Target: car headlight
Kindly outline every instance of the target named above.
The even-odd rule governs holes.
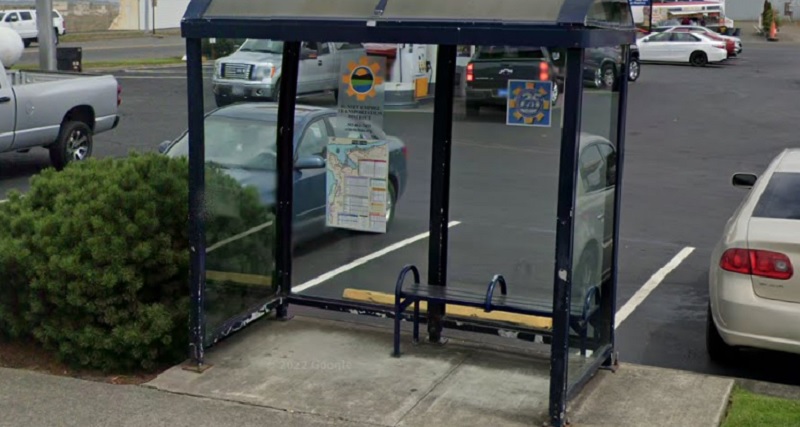
[[[261,65],[257,66],[253,72],[252,77],[253,80],[257,80],[259,81],[272,78],[275,73],[275,67],[271,64]]]
[[[220,78],[222,74],[222,64],[220,61],[216,61],[214,67],[214,73],[215,77]]]

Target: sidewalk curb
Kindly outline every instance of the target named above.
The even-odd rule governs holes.
[[[725,378],[732,379],[723,397],[721,404],[721,406],[717,412],[715,425],[720,426],[725,419],[727,415],[730,405],[732,392],[737,382],[737,379],[726,377],[718,377],[721,378]]]

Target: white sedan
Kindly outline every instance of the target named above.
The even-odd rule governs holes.
[[[700,34],[707,34],[711,36],[733,41],[735,45],[737,55],[743,51],[741,38],[737,37],[724,35],[705,27],[693,25],[680,25],[671,27],[662,32],[688,32]]]
[[[652,34],[637,40],[637,46],[640,52],[640,61],[645,62],[661,62],[688,63],[694,66],[704,66],[710,63],[720,62],[727,59],[728,55],[725,43],[721,41],[715,41],[701,34],[681,32],[661,32]]]
[[[725,360],[734,355],[736,347],[748,347],[788,352],[800,354],[800,272],[795,272],[795,266],[800,266],[800,167],[800,149],[787,149],[775,158],[760,178],[750,174],[736,174],[733,178],[733,185],[751,189],[727,224],[722,238],[713,251],[709,273],[709,302],[706,335],[707,352],[712,360]]]

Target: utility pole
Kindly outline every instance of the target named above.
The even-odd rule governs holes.
[[[152,34],[155,35],[156,33],[156,14],[157,0],[151,0],[152,4]]]
[[[40,69],[50,71],[56,71],[56,56],[55,37],[52,12],[52,0],[36,0],[36,6],[38,34],[39,56]]]

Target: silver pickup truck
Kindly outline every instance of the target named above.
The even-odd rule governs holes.
[[[26,152],[35,147],[49,148],[51,163],[57,169],[63,169],[69,162],[83,160],[91,156],[93,145],[93,135],[113,129],[119,123],[118,108],[121,102],[121,87],[112,75],[87,76],[79,74],[52,72],[7,71],[0,63],[0,153],[16,151]]]
[[[212,82],[212,87],[217,106],[221,106],[240,101],[277,101],[279,93],[282,61],[283,42],[263,39],[247,39],[238,50],[229,56],[218,59],[215,63],[215,70]],[[337,100],[341,65],[343,61],[355,60],[366,53],[362,44],[302,42],[298,75],[297,95],[306,95],[331,92]]]

